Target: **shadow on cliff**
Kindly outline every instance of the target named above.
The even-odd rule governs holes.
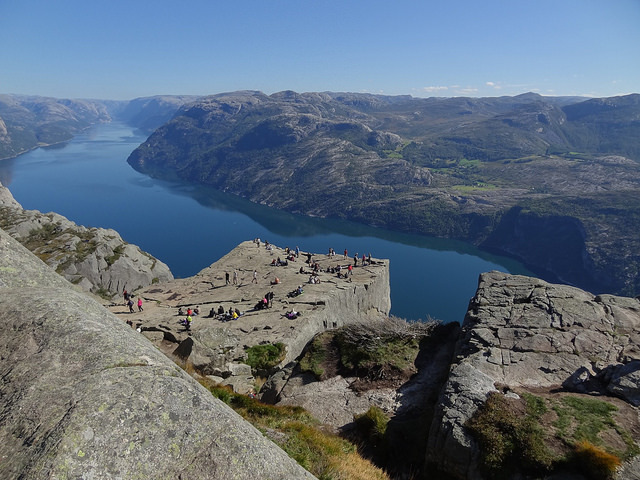
[[[363,447],[363,454],[369,457],[379,466],[385,469],[391,478],[398,479],[446,478],[433,472],[427,474],[424,470],[424,463],[429,433],[435,408],[442,388],[447,379],[460,331],[460,325],[456,322],[439,325],[429,337],[423,339],[420,344],[420,349],[415,361],[417,372],[398,389],[399,399],[399,407],[394,415],[388,422],[383,439],[375,446]]]

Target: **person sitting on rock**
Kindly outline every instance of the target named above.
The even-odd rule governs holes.
[[[191,330],[192,318],[189,314],[186,318],[180,321],[181,324],[184,325],[186,330]]]

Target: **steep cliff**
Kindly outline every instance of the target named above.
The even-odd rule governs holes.
[[[145,339],[89,297],[77,290],[0,229],[0,317],[3,321],[0,339],[0,376],[2,380],[2,394],[0,398],[0,477],[30,479],[53,478],[140,478],[253,479],[257,470],[263,478],[284,479],[314,478],[293,460],[171,362]]]
[[[93,124],[110,121],[111,117],[107,107],[104,102],[91,100],[73,100],[34,96],[10,95],[0,94],[0,159],[14,157],[29,150],[42,146],[54,144],[70,140],[75,134]]]
[[[359,264],[350,276],[339,276],[326,270],[339,264],[345,267],[354,261],[324,254],[312,254],[312,260],[321,266],[316,277],[320,283],[309,283],[311,268],[305,261],[308,256],[304,252],[297,258],[280,247],[245,241],[219,260],[192,277],[155,284],[134,292],[146,301],[144,311],[131,314],[122,306],[110,307],[113,312],[130,322],[172,358],[179,358],[190,363],[202,374],[216,376],[221,383],[232,385],[237,392],[244,393],[255,385],[250,368],[247,372],[247,349],[258,345],[282,343],[285,347],[284,353],[278,364],[282,367],[294,361],[316,334],[348,324],[366,321],[372,318],[387,318],[390,309],[389,260],[373,258],[370,265]],[[179,321],[185,318],[177,315],[177,308],[197,307],[201,312],[195,317],[190,331],[186,331]],[[220,307],[226,312],[232,307],[241,313],[240,317],[232,321],[217,312]],[[268,309],[255,308],[269,292],[274,293]],[[284,260],[289,254],[292,258],[285,267],[271,265],[279,258]],[[299,286],[303,286],[303,294],[296,296],[289,295]],[[293,319],[286,318],[285,313],[294,310],[299,314]],[[229,285],[225,278],[225,272],[229,274]]]
[[[514,399],[527,394],[541,395],[557,409],[563,395],[589,396],[609,402],[620,416],[616,421],[622,425],[634,439],[630,444],[615,447],[615,436],[611,431],[602,433],[603,437],[592,439],[608,448],[636,451],[639,437],[637,408],[640,404],[640,332],[640,299],[611,296],[596,296],[572,287],[550,284],[534,278],[492,272],[481,275],[476,295],[471,301],[462,328],[449,378],[442,389],[429,434],[427,462],[460,479],[481,478],[481,449],[467,424],[492,394]],[[631,458],[618,478],[634,478],[628,475],[640,466],[636,458]],[[556,428],[552,422],[544,433],[552,440]]]

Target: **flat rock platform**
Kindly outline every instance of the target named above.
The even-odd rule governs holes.
[[[194,276],[156,284],[134,291],[134,314],[122,302],[108,307],[114,313],[137,329],[166,354],[194,355],[189,357],[206,370],[220,369],[230,362],[242,362],[246,348],[260,344],[282,342],[288,347],[283,365],[296,358],[314,335],[326,329],[335,328],[346,324],[388,315],[390,308],[389,261],[373,258],[363,266],[361,257],[350,275],[345,276],[348,266],[354,264],[354,258],[345,259],[342,254],[334,255],[302,252],[296,257],[295,253],[273,245],[267,247],[264,242],[245,241],[219,260]],[[193,317],[192,326],[188,332],[180,322],[186,317],[187,308],[199,308],[199,314]],[[270,291],[274,294],[269,308],[257,310],[256,306]],[[319,263],[318,283],[309,283],[313,269],[308,262],[309,256],[312,264]],[[225,320],[230,308],[240,311],[240,316],[233,320]],[[293,310],[300,314],[294,319],[288,319],[285,314]],[[326,270],[342,266],[342,276]],[[284,261],[291,255],[287,265],[275,266],[272,262]],[[143,299],[143,311],[138,311],[137,298]],[[291,295],[301,285],[304,293],[296,296]],[[217,315],[220,305],[226,315]],[[193,341],[182,344],[188,337]]]

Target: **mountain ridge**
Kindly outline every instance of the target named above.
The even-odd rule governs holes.
[[[127,160],[136,169],[148,175],[204,184],[272,207],[313,216],[342,218],[400,231],[460,239],[516,257],[542,275],[598,291],[632,295],[640,290],[640,275],[627,273],[640,267],[640,260],[631,254],[637,245],[634,231],[640,229],[633,192],[640,190],[640,95],[578,101],[546,97],[531,93],[515,97],[428,99],[349,93],[299,93],[288,91],[267,95],[261,92],[243,91],[208,96],[183,106],[170,121],[157,129]],[[495,233],[516,227],[508,213],[554,215],[553,208],[559,208],[565,226],[582,237],[578,245],[578,263],[567,270],[553,266],[557,242],[550,230],[536,252],[504,242]],[[606,242],[597,237],[608,221],[621,226]],[[617,275],[610,265],[631,264],[624,275]],[[589,208],[577,207],[574,199],[584,199]]]

